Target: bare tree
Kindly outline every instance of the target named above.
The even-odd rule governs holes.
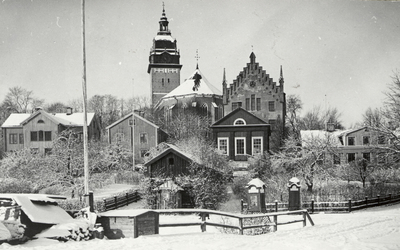
[[[289,136],[292,135],[296,137],[297,139],[299,136],[300,130],[299,126],[300,118],[299,114],[302,109],[303,104],[302,103],[299,97],[295,95],[288,95],[287,100],[287,122],[289,126]]]
[[[3,102],[2,107],[6,109],[9,113],[28,113],[32,111],[35,107],[42,106],[45,100],[34,98],[33,93],[33,91],[30,91],[18,86],[14,87],[10,88],[8,93],[7,93]]]

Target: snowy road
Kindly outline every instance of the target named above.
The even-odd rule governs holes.
[[[148,236],[141,236],[137,239],[105,240],[94,240],[86,242],[76,242],[60,243],[48,240],[31,241],[24,245],[17,246],[1,245],[0,249],[55,249],[59,250],[76,249],[99,249],[103,250],[110,249],[124,250],[129,249],[233,249],[291,249],[312,250],[347,249],[355,250],[359,249],[388,250],[400,249],[400,204],[392,206],[376,208],[344,214],[314,214],[312,217],[316,225],[313,227],[308,224],[304,229],[301,223],[279,226],[277,232],[256,236],[225,234],[220,233],[217,229],[207,227],[207,233],[200,233],[199,227],[173,228],[160,228],[160,235]],[[179,218],[172,216],[164,220],[180,220],[193,219],[193,217],[183,216]]]

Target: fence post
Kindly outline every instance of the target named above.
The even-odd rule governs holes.
[[[349,199],[348,202],[348,208],[349,212],[351,212],[352,206],[351,199]]]
[[[306,227],[306,218],[307,220],[306,216],[306,212],[303,212],[303,227]]]
[[[389,200],[393,199],[392,198],[392,194],[390,192],[389,194]]]
[[[89,206],[90,212],[94,212],[94,196],[92,191],[89,191]]]
[[[202,221],[201,228],[202,232],[205,232],[206,230],[206,215],[205,213],[201,213],[201,217]]]
[[[129,195],[127,191],[126,193],[126,206],[130,205],[129,204],[129,196],[127,195]]]
[[[311,212],[314,213],[314,199],[312,199],[311,202]]]
[[[278,222],[278,216],[276,215],[274,215],[274,221],[275,223],[274,228],[274,232],[278,231],[277,230]]]
[[[117,196],[114,196],[114,204],[116,210],[118,208],[117,203]]]
[[[380,195],[377,195],[377,200],[379,206],[380,203]]]
[[[278,200],[275,200],[275,212],[278,212]]]
[[[239,226],[240,230],[239,228],[239,234],[242,235],[243,235],[243,218],[239,218]]]
[[[241,211],[242,214],[244,210],[244,206],[243,208],[244,204],[243,205],[244,202],[242,198],[240,201]]]

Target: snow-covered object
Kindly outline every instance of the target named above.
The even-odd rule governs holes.
[[[0,223],[0,241],[4,241],[10,239],[11,239],[11,234],[7,227],[1,222]]]
[[[7,220],[9,221],[2,221],[1,223],[7,228],[10,233],[11,237],[7,239],[10,240],[20,239],[24,237],[25,230],[26,226],[22,224],[17,221]]]
[[[89,221],[85,219],[81,218],[82,219],[72,219],[68,222],[63,223],[55,225],[43,231],[34,237],[41,238],[46,238],[55,239],[63,241],[74,240],[74,241],[87,240],[89,239],[91,235],[89,227]]]

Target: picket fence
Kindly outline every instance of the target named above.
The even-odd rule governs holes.
[[[400,202],[400,193],[393,195],[391,194],[384,196],[377,195],[377,197],[371,198],[366,197],[362,200],[358,200],[354,201],[350,199],[346,201],[334,202],[317,202],[313,200],[309,201],[301,202],[302,209],[305,209],[311,213],[318,212],[350,212],[356,210],[368,208],[370,207],[386,205]],[[284,211],[288,210],[288,203],[279,203],[276,201],[272,203],[266,203],[266,209],[268,212],[272,212]],[[247,209],[247,203],[242,203],[242,213]]]

